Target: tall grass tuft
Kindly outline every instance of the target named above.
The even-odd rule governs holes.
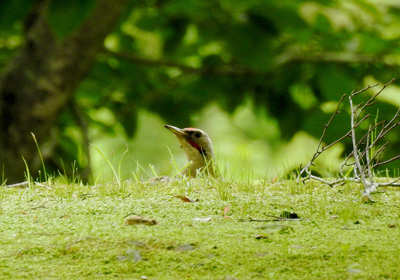
[[[33,132],[31,132],[31,134],[33,138],[37,148],[40,158],[43,169],[44,177],[45,177],[45,181],[48,181],[48,176],[44,162],[42,154],[37,140]],[[26,162],[24,159],[24,163],[26,164]]]
[[[120,170],[119,169],[117,173],[117,171],[114,167],[110,160],[109,160],[99,148],[92,144],[90,144],[91,146],[95,148],[95,149],[104,159],[110,168],[114,176],[118,186],[119,187],[121,188],[122,187],[122,183],[121,178],[119,174],[120,174]],[[126,153],[124,151],[123,157]],[[122,157],[121,156],[120,163],[122,159]],[[119,166],[120,168],[120,165]]]

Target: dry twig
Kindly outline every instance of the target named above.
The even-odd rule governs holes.
[[[378,84],[372,85],[358,91],[354,90],[348,97],[350,109],[350,130],[338,139],[327,145],[324,144],[326,133],[333,120],[340,112],[339,108],[344,102],[346,94],[342,96],[335,111],[324,128],[315,153],[310,161],[305,167],[301,169],[297,179],[298,182],[312,179],[317,180],[332,187],[343,184],[347,182],[353,182],[362,184],[364,188],[362,195],[364,201],[371,201],[371,193],[376,192],[377,188],[383,186],[400,186],[400,177],[385,183],[377,182],[374,176],[374,168],[394,161],[400,159],[400,155],[395,156],[388,160],[381,161],[382,155],[388,144],[388,141],[380,146],[377,144],[391,131],[400,124],[398,120],[400,116],[400,108],[395,114],[389,122],[381,121],[374,124],[370,124],[368,130],[361,137],[358,135],[359,127],[369,119],[371,115],[365,113],[365,109],[377,103],[376,98],[391,84],[396,80],[394,78],[384,86],[364,103],[354,104],[354,97],[371,89],[379,85]],[[325,151],[340,142],[347,138],[351,138],[352,150],[350,154],[346,156],[340,167],[339,178],[332,180],[322,178],[313,174],[310,167],[314,165],[315,160]],[[347,175],[343,172],[345,168],[350,169]]]

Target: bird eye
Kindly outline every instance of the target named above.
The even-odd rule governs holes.
[[[200,138],[201,137],[201,133],[200,132],[196,132],[195,135],[196,138]]]

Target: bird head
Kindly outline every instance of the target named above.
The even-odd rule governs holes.
[[[168,125],[163,126],[173,133],[177,138],[180,143],[181,147],[185,153],[190,164],[183,172],[184,175],[195,176],[199,170],[204,170],[206,173],[214,176],[214,155],[211,141],[208,135],[203,131],[199,129],[195,128],[184,128],[182,129],[174,126]]]

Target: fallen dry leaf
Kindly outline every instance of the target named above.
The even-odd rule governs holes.
[[[226,215],[229,210],[229,207],[226,206],[224,209],[223,214],[223,218],[225,219],[229,219],[230,217]]]
[[[183,195],[177,195],[173,196],[173,197],[181,199],[183,202],[196,202],[200,201],[198,199],[194,200],[190,199],[187,197]]]
[[[254,238],[258,240],[261,239],[269,239],[269,237],[265,235],[259,234],[257,235],[255,235]]]
[[[147,218],[141,217],[143,216],[135,215],[130,215],[132,216],[128,216],[125,220],[125,225],[135,225],[142,224],[150,226],[156,225],[157,223],[155,219]]]

